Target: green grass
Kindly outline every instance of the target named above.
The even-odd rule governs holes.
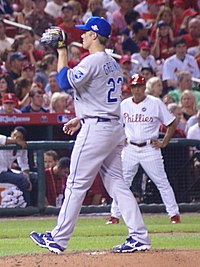
[[[200,215],[195,215],[181,215],[181,224],[174,225],[170,224],[166,215],[144,215],[144,220],[149,231],[153,249],[200,249]],[[51,230],[56,224],[56,217],[48,217],[31,219],[27,218],[4,219],[0,219],[0,256],[5,256],[21,254],[42,253],[47,251],[33,244],[29,237],[29,233],[33,230],[40,232],[44,232],[47,230]],[[111,249],[113,245],[123,242],[127,236],[127,229],[121,219],[119,225],[105,225],[106,217],[99,216],[97,217],[80,217],[78,221],[72,237],[70,240],[68,250],[107,250]]]

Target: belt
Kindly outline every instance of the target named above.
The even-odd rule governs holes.
[[[138,143],[140,144],[136,143],[135,143],[131,141],[130,141],[130,144],[133,145],[140,147],[143,147],[149,144],[148,142]],[[150,142],[151,144],[151,141]]]
[[[108,118],[96,117],[92,117],[94,118],[88,118],[89,119],[96,119],[98,123],[99,122],[109,122],[112,120]],[[88,119],[86,118],[82,118],[81,121],[83,123],[85,123],[85,119],[86,120]]]

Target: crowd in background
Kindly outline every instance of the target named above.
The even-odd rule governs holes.
[[[148,0],[144,1],[138,0],[71,0],[67,1],[61,0],[1,0],[0,6],[0,114],[29,113],[43,112],[48,113],[74,113],[73,92],[61,92],[56,80],[57,68],[57,52],[49,47],[41,46],[40,41],[43,32],[52,25],[60,27],[67,35],[67,45],[69,57],[69,66],[74,67],[88,54],[81,46],[81,31],[73,26],[77,24],[85,23],[90,16],[101,16],[106,18],[112,26],[112,34],[107,43],[107,53],[111,53],[118,61],[123,73],[122,100],[131,96],[129,82],[132,75],[138,73],[146,78],[146,93],[159,98],[165,103],[170,111],[176,116],[178,124],[173,137],[185,138],[187,137],[200,140],[200,125],[199,121],[200,99],[200,12],[200,1],[196,0],[185,1],[181,0]],[[165,132],[165,126],[161,125],[160,131]],[[11,25],[8,21],[15,22],[17,26]],[[48,175],[52,177],[51,171]]]

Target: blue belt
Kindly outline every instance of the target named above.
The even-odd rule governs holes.
[[[92,117],[94,118],[88,118],[89,119],[97,119],[97,122],[109,122],[112,120],[108,118],[96,117]],[[87,118],[82,118],[81,120],[83,124],[84,122],[85,124],[85,120],[87,120]]]

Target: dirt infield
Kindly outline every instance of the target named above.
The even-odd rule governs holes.
[[[57,255],[49,253],[28,255],[22,255],[10,257],[4,257],[0,258],[0,266],[7,267],[48,267],[53,266],[60,267],[199,267],[200,250],[152,250],[147,252],[141,252],[126,254],[115,254],[108,251],[80,252],[71,252],[67,251],[60,255]]]

